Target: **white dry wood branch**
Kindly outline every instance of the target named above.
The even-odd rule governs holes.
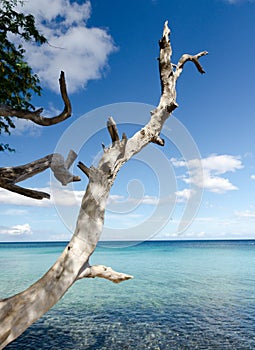
[[[73,236],[61,255],[56,262],[43,277],[26,290],[9,298],[0,301],[0,318],[1,322],[0,339],[1,349],[16,338],[56,303],[72,285],[77,280],[84,277],[102,277],[117,283],[133,277],[131,276],[116,272],[104,266],[89,266],[89,259],[95,249],[103,228],[106,202],[115,178],[121,166],[150,142],[162,143],[160,133],[164,123],[171,113],[177,106],[175,84],[187,59],[181,59],[174,72],[171,62],[171,47],[169,37],[170,31],[166,21],[162,37],[159,43],[160,47],[159,67],[162,92],[159,104],[155,110],[151,112],[151,120],[129,140],[124,133],[120,141],[116,125],[111,117],[108,121],[108,129],[112,139],[112,146],[105,149],[97,167],[87,167],[79,162],[79,166],[89,178],[89,182],[81,206]]]

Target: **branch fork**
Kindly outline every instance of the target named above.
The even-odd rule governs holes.
[[[10,191],[35,199],[41,200],[45,198],[50,200],[50,194],[40,191],[24,188],[15,184],[22,181],[23,181],[40,173],[44,171],[48,168],[51,168],[57,180],[61,182],[62,185],[66,185],[70,182],[80,181],[81,180],[79,176],[75,176],[69,172],[69,169],[77,157],[77,155],[74,151],[70,150],[66,162],[61,154],[54,154],[48,155],[42,158],[32,162],[26,164],[21,166],[13,167],[0,168],[0,187],[4,188]]]
[[[0,318],[1,322],[0,337],[0,348],[4,347],[16,338],[56,303],[65,293],[77,279],[100,277],[118,283],[132,278],[133,276],[118,272],[103,265],[89,266],[89,260],[95,249],[100,238],[104,222],[105,209],[110,190],[121,166],[148,144],[152,142],[163,145],[163,141],[159,136],[165,122],[172,112],[178,105],[176,101],[176,82],[182,72],[185,63],[192,60],[200,73],[205,72],[197,60],[208,53],[204,51],[194,56],[183,55],[177,65],[173,66],[171,62],[172,51],[169,38],[170,32],[167,21],[165,22],[162,39],[160,41],[159,67],[161,84],[161,96],[157,108],[152,112],[149,122],[129,139],[124,134],[120,140],[116,124],[111,116],[108,120],[107,127],[111,137],[112,144],[110,148],[105,148],[97,167],[87,167],[80,161],[77,166],[88,176],[89,180],[86,191],[82,200],[80,211],[77,220],[76,227],[71,240],[56,262],[44,276],[27,289],[19,294],[0,301]],[[53,154],[42,159],[42,163],[46,162],[46,168],[50,166],[62,183],[72,179],[72,175],[65,177],[61,180],[63,166],[65,175],[75,156],[71,155],[66,161],[57,155],[55,165],[51,165]]]

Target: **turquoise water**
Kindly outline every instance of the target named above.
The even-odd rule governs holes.
[[[87,349],[91,350],[100,349],[209,349],[255,349],[255,241],[182,241],[180,242],[148,242],[135,246],[114,248],[100,245],[93,257],[93,263],[107,265],[119,271],[134,275],[135,279],[116,285],[106,280],[96,279],[88,279],[77,282],[57,305],[31,327],[19,338],[5,349]],[[56,259],[66,244],[54,243],[9,244],[3,243],[0,247],[0,298],[6,297],[27,287],[45,272]]]

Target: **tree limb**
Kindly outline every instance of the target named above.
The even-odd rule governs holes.
[[[177,80],[181,74],[185,63],[189,61],[193,62],[195,65],[198,71],[202,74],[206,73],[205,72],[202,67],[199,61],[199,58],[208,54],[208,53],[206,50],[195,55],[184,54],[180,59],[177,65],[176,64],[175,75]]]
[[[75,152],[71,150],[65,163],[63,156],[59,154],[51,154],[44,157],[35,161],[20,166],[12,167],[0,168],[0,187],[4,188],[8,190],[22,195],[36,199],[50,198],[50,195],[44,192],[34,190],[25,188],[15,185],[17,183],[25,180],[34,176],[39,173],[44,172],[47,168],[51,168],[57,180],[61,182],[62,185],[67,185],[69,182],[80,181],[80,177],[72,175],[68,170],[78,155]]]
[[[109,133],[111,137],[112,143],[117,142],[115,141],[119,141],[119,137],[117,127],[115,122],[112,117],[109,117],[107,122],[107,126]]]
[[[111,281],[114,283],[119,283],[133,278],[133,276],[125,274],[125,273],[118,272],[114,270],[110,267],[107,267],[103,265],[94,265],[92,266],[87,266],[79,275],[77,279],[78,280],[84,278],[93,278],[98,277],[106,279]]]
[[[67,92],[66,85],[65,76],[63,71],[61,71],[59,81],[61,96],[64,103],[64,108],[62,112],[58,115],[54,117],[50,118],[45,117],[41,116],[42,111],[43,113],[43,108],[40,108],[33,112],[28,110],[23,110],[15,109],[9,106],[4,104],[0,104],[0,116],[9,117],[17,117],[17,118],[29,120],[39,125],[44,126],[49,126],[57,124],[67,119],[71,116],[72,110],[71,104]]]
[[[122,165],[151,142],[158,139],[164,123],[174,109],[178,106],[176,102],[176,82],[177,78],[170,60],[172,52],[169,37],[170,32],[167,21],[164,27],[163,36],[159,43],[160,47],[159,66],[162,91],[158,106],[151,114],[149,122],[129,139],[125,137],[120,140],[117,133],[112,128],[113,124],[109,125],[111,129],[112,145],[104,151],[97,167],[90,167],[89,172],[89,181],[83,198],[74,233],[70,241],[57,261],[44,276],[27,289],[19,294],[4,300],[0,301],[0,318],[1,322],[0,337],[0,348],[5,346],[15,339],[48,310],[60,299],[76,280],[85,277],[102,277],[118,282],[132,277],[116,272],[104,266],[89,266],[89,258],[93,253],[99,240],[103,228],[105,209],[110,190]]]
[[[90,175],[90,170],[84,163],[80,162],[79,161],[78,165],[77,165],[80,170],[84,173],[85,173],[85,174],[89,179]]]
[[[24,188],[11,183],[2,183],[1,181],[0,186],[1,187],[7,190],[24,196],[39,200],[41,200],[45,198],[48,199],[50,199],[50,195],[48,193],[40,191]]]

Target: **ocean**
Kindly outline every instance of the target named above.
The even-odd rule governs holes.
[[[92,263],[108,265],[117,270],[134,275],[133,279],[117,285],[102,279],[85,279],[78,281],[54,307],[16,340],[5,348],[9,350],[70,349],[80,350],[113,349],[161,350],[166,349],[220,349],[255,349],[255,241],[153,241],[136,244],[100,243],[93,256]],[[0,299],[19,292],[34,282],[51,266],[65,246],[65,243],[0,243]]]

